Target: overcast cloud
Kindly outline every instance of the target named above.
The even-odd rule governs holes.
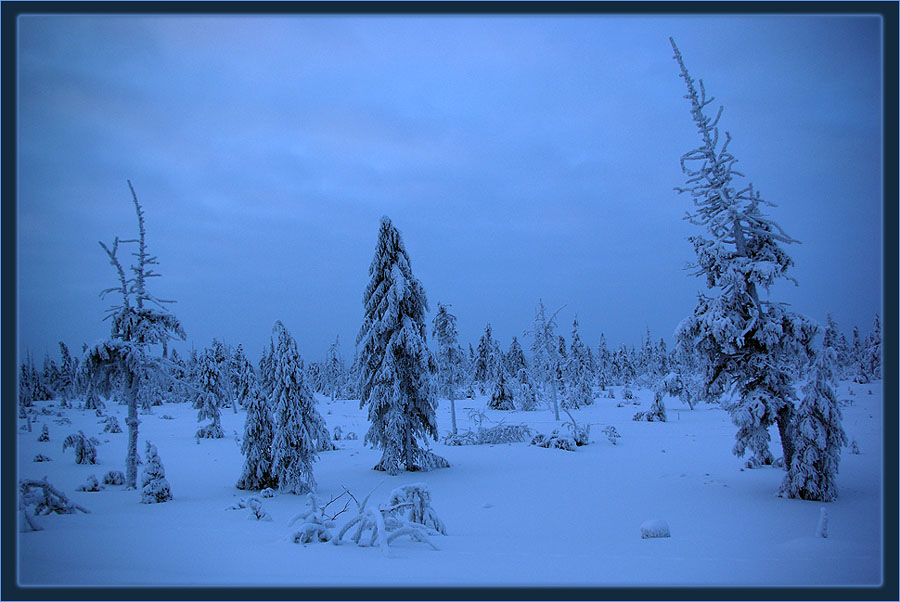
[[[428,293],[433,316],[437,301],[452,304],[463,343],[475,343],[489,321],[504,347],[530,325],[539,297],[552,309],[564,305],[559,332],[567,337],[576,312],[584,339],[595,348],[602,331],[612,344],[638,344],[646,329],[668,340],[705,285],[682,268],[693,256],[687,237],[698,230],[681,219],[691,200],[672,189],[684,183],[678,157],[700,144],[667,37],[675,36],[689,69],[726,108],[720,126],[731,133],[739,167],[765,198],[779,204],[767,213],[802,244],[789,246],[800,287],[780,286],[772,294],[818,321],[830,312],[847,333],[857,323],[866,333],[881,304],[882,207],[881,24],[874,17],[466,17],[37,16],[20,18],[18,198],[19,350],[55,354],[59,339],[76,349],[109,333],[99,291],[115,284],[115,274],[96,241],[134,237],[136,225],[126,181],[131,178],[146,212],[150,250],[159,257],[162,277],[151,282],[154,294],[179,301],[173,308],[198,349],[217,337],[258,357],[277,319],[291,329],[307,359],[320,359],[337,334],[349,360],[362,316],[362,299],[381,215],[388,215],[403,235],[414,271]]]

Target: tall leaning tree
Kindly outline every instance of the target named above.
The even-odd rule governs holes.
[[[450,466],[445,459],[419,446],[418,440],[427,436],[437,439],[438,435],[435,409],[437,404],[429,373],[429,352],[426,342],[425,312],[428,308],[425,290],[412,272],[409,259],[399,232],[385,215],[381,220],[375,253],[369,269],[370,280],[364,292],[364,319],[357,338],[359,349],[359,380],[361,407],[367,406],[370,427],[364,439],[382,449],[382,457],[374,468],[395,475],[402,471],[428,470]]]
[[[158,264],[157,257],[150,255],[147,248],[144,213],[130,180],[128,183],[138,220],[138,239],[121,240],[117,236],[111,246],[99,242],[116,271],[119,284],[101,292],[101,297],[113,292],[121,296],[121,302],[109,308],[106,317],[111,323],[110,337],[86,349],[82,363],[83,373],[91,379],[99,392],[106,395],[119,394],[124,396],[128,410],[126,421],[128,436],[125,464],[126,468],[126,488],[137,488],[138,405],[141,387],[151,375],[162,375],[168,341],[175,337],[185,339],[185,333],[179,320],[165,309],[165,305],[175,302],[154,297],[147,288],[147,279],[160,276],[153,268]],[[120,243],[138,245],[132,255],[135,261],[127,273],[118,256]]]
[[[818,329],[813,321],[787,310],[785,305],[767,298],[771,286],[781,278],[797,283],[787,272],[794,262],[782,246],[797,242],[762,211],[776,205],[763,199],[750,183],[738,184],[743,175],[734,169],[736,158],[727,150],[732,137],[727,133],[720,139],[718,127],[722,107],[712,119],[704,112],[714,98],[707,98],[703,83],[692,80],[674,40],[670,39],[691,106],[691,114],[703,143],[680,158],[683,171],[687,186],[676,191],[690,194],[694,209],[684,218],[705,231],[689,238],[696,254],[695,275],[705,276],[707,294],[699,293],[696,308],[675,330],[679,346],[697,356],[703,379],[703,393],[707,400],[727,399],[725,406],[738,430],[733,451],[740,458],[748,449],[752,452],[748,465],[772,464],[768,427],[777,422],[786,468],[790,465],[792,453],[791,426],[795,396],[790,365],[797,354],[812,355],[811,341]]]

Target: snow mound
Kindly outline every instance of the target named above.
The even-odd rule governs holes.
[[[669,527],[666,521],[659,519],[652,519],[644,522],[640,527],[642,539],[653,538],[662,538],[671,537]]]

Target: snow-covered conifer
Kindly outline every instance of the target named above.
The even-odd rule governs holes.
[[[460,383],[463,367],[463,352],[458,343],[458,333],[456,327],[456,316],[448,312],[449,305],[444,305],[438,302],[438,310],[433,320],[433,326],[432,337],[437,339],[439,347],[437,354],[437,358],[439,381],[439,391],[450,399],[451,409],[451,433],[457,434],[457,425],[455,408],[456,390]]]
[[[874,317],[873,330],[866,338],[865,343],[862,353],[862,369],[871,380],[881,380],[882,340],[880,322],[877,312]]]
[[[232,358],[233,364],[233,368],[232,373],[234,377],[233,388],[235,404],[246,409],[251,400],[251,396],[261,394],[259,384],[256,373],[252,365],[244,353],[242,345],[238,345]]]
[[[274,353],[270,359],[272,368],[272,398],[274,405],[274,432],[272,446],[272,474],[277,481],[280,491],[301,494],[313,491],[316,484],[313,474],[313,464],[317,458],[317,434],[324,432],[324,438],[331,444],[326,425],[315,407],[315,400],[304,379],[304,367],[295,340],[279,320],[273,327]]]
[[[716,291],[712,297],[700,294],[692,315],[683,320],[676,332],[679,345],[697,354],[705,381],[704,393],[707,398],[717,398],[727,391],[734,391],[736,399],[726,407],[738,429],[733,452],[741,457],[749,447],[753,455],[752,463],[771,464],[768,427],[777,422],[786,458],[790,457],[789,427],[794,396],[790,367],[795,357],[806,351],[817,327],[802,316],[790,312],[781,304],[764,300],[759,296],[780,279],[794,280],[786,273],[794,263],[780,245],[797,242],[761,211],[761,206],[769,205],[750,184],[743,188],[735,187],[735,178],[743,176],[732,168],[737,159],[727,150],[731,139],[727,132],[721,146],[717,126],[721,112],[712,120],[703,111],[714,99],[707,97],[701,81],[698,91],[674,42],[670,40],[688,92],[693,119],[702,138],[702,145],[681,158],[681,167],[687,178],[687,187],[676,190],[691,194],[695,211],[686,217],[690,222],[705,229],[707,234],[690,237],[696,256],[696,274],[705,276],[707,287]]]
[[[116,237],[111,248],[100,242],[117,274],[119,285],[105,290],[102,294],[114,292],[122,295],[122,303],[107,310],[107,318],[111,318],[111,334],[109,339],[99,342],[86,351],[81,363],[82,372],[91,378],[93,385],[100,394],[122,393],[128,406],[126,422],[128,429],[128,440],[126,448],[126,484],[128,488],[136,488],[137,477],[138,405],[141,383],[145,374],[162,370],[161,357],[151,349],[158,344],[162,347],[162,356],[166,351],[168,342],[172,337],[185,338],[184,330],[176,317],[164,309],[164,304],[173,302],[154,297],[147,289],[146,280],[160,275],[152,270],[159,261],[147,251],[143,209],[129,180],[129,185],[138,220],[139,239],[123,241]],[[133,253],[137,263],[130,268],[133,276],[129,279],[117,255],[120,243],[137,243],[137,251]]]
[[[570,408],[577,408],[593,403],[593,377],[590,370],[589,361],[586,350],[578,332],[577,315],[573,322],[572,338],[565,371],[569,385],[568,395],[563,399],[563,407]]]
[[[606,390],[606,387],[614,383],[611,374],[611,363],[612,365],[611,355],[607,345],[605,334],[601,333],[597,354],[597,381],[601,390]]]
[[[325,393],[330,396],[332,403],[337,399],[343,398],[344,394],[346,375],[346,371],[343,358],[341,356],[339,338],[337,336],[334,343],[330,345],[324,367],[324,375]]]
[[[501,410],[511,410],[515,409],[513,393],[510,385],[506,380],[504,373],[500,371],[497,378],[494,382],[488,406],[490,409]]]
[[[485,394],[490,391],[498,373],[498,347],[492,336],[492,329],[490,324],[488,323],[478,345],[475,366],[474,379],[480,389],[481,394]]]
[[[809,381],[803,388],[803,398],[795,413],[792,428],[794,451],[779,494],[793,498],[798,497],[806,500],[831,501],[837,498],[836,478],[840,457],[841,447],[848,442],[841,424],[842,416],[834,389],[834,368],[837,355],[831,347],[824,347],[817,359]]]
[[[507,374],[512,379],[516,379],[520,373],[520,371],[527,370],[527,366],[524,353],[518,341],[516,336],[513,336],[509,349],[504,356],[504,366]]]
[[[245,458],[242,473],[236,485],[240,489],[259,490],[268,487],[277,487],[278,483],[273,474],[272,446],[274,435],[274,427],[271,410],[267,398],[261,393],[254,372],[245,370],[249,362],[241,370],[240,386],[238,396],[246,410],[244,433],[241,446],[241,451]]]
[[[165,476],[165,471],[158,454],[157,447],[147,440],[146,447],[144,468],[142,478],[142,503],[163,503],[173,498],[169,484]]]
[[[428,307],[424,288],[412,272],[409,259],[399,232],[386,216],[381,220],[375,253],[369,268],[370,280],[363,295],[364,319],[357,338],[360,349],[360,406],[368,406],[370,427],[364,439],[382,449],[382,458],[374,467],[394,475],[403,470],[427,470],[449,466],[446,460],[420,447],[416,439],[429,436],[437,440],[436,402],[430,382],[428,367],[429,352],[426,345],[425,313]]]
[[[534,386],[532,384],[526,369],[520,369],[516,380],[517,384],[517,389],[514,395],[514,400],[518,409],[524,411],[536,411],[540,406],[540,401]]]
[[[224,389],[222,384],[224,380],[219,370],[220,362],[217,361],[215,349],[206,349],[199,358],[197,379],[195,382],[197,389],[194,400],[194,407],[199,409],[197,421],[210,420],[211,422],[198,430],[195,435],[198,439],[203,438],[219,439],[224,437],[224,432],[221,426],[220,401],[225,395]]]

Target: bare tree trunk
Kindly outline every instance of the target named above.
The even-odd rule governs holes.
[[[125,486],[129,489],[136,489],[137,477],[137,465],[138,457],[137,453],[138,439],[138,394],[137,396],[138,379],[134,375],[130,373],[126,375],[125,389],[128,396],[128,415],[125,421],[128,428],[128,443],[125,463],[126,465],[126,481]]]
[[[777,423],[782,447],[785,471],[790,469],[794,453],[793,434],[791,425],[793,417],[793,405],[788,401],[778,413],[776,421]]]

